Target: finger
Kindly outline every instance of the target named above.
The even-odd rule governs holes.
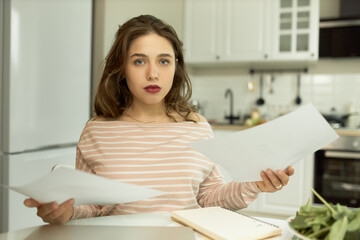
[[[38,207],[37,215],[42,218],[44,219],[45,215],[46,216],[57,209],[60,206],[55,202],[50,202],[52,203],[48,203],[41,205],[43,206]]]
[[[272,182],[268,175],[264,170],[263,172],[262,170],[261,175],[263,182],[262,180],[263,191],[268,192],[273,192],[277,190],[273,183]]]
[[[267,175],[265,171],[262,171],[261,174],[262,179],[265,186],[269,186],[272,185],[271,181]]]
[[[266,172],[266,174],[270,181],[273,187],[278,190],[279,189],[281,188],[283,184],[282,183],[280,179],[278,177],[272,170],[268,169]]]
[[[259,189],[263,192],[267,191],[265,181],[269,181],[268,182],[270,181],[268,180],[266,175],[264,171],[261,171],[260,175],[263,181],[256,181],[256,183]]]
[[[25,199],[24,201],[24,205],[27,207],[33,208],[34,207],[40,207],[42,204],[34,199],[30,198],[29,199]]]
[[[277,170],[276,173],[276,175],[281,182],[282,185],[285,186],[287,185],[289,181],[289,177],[285,172],[281,170]]]
[[[74,199],[70,199],[60,205],[59,206],[57,210],[53,212],[48,215],[49,216],[55,219],[60,217],[62,216],[71,209],[71,215],[72,213],[73,206],[75,202],[75,200]]]
[[[288,176],[292,176],[293,175],[295,170],[294,169],[292,166],[288,166],[285,170],[285,172]]]
[[[70,199],[58,206],[58,208],[47,215],[42,219],[45,221],[54,224],[63,224],[67,222],[71,217],[73,213],[73,206],[75,202],[75,200],[74,199]]]

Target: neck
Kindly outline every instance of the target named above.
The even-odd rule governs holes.
[[[156,106],[150,106],[142,107],[134,105],[132,105],[124,112],[124,116],[128,118],[125,120],[129,120],[134,121],[145,123],[158,122],[168,121],[168,116],[167,118],[165,106],[160,106],[162,107]]]

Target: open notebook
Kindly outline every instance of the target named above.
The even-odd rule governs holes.
[[[246,215],[219,207],[209,207],[205,208],[182,210],[172,212],[171,217],[173,220],[190,227],[204,235],[213,239],[220,240],[252,240],[261,239],[274,236],[281,234],[281,228],[272,224],[256,219]]]

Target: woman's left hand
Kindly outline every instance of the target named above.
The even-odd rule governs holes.
[[[262,171],[260,174],[263,181],[257,181],[256,183],[259,189],[263,192],[275,192],[281,190],[282,188],[283,187],[287,185],[289,181],[289,177],[294,174],[294,169],[291,165],[284,170],[276,170],[276,172],[275,172],[270,169],[265,170],[267,171]]]

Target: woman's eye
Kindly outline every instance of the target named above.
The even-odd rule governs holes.
[[[137,59],[134,61],[135,65],[143,65],[145,63],[144,60],[140,59]]]
[[[169,60],[165,59],[161,59],[163,60],[160,60],[160,64],[165,65],[169,64]]]

